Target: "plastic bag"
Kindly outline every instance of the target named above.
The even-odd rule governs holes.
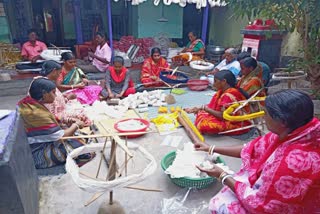
[[[189,188],[179,190],[172,198],[164,198],[161,202],[160,206],[157,213],[168,214],[195,214],[208,213],[208,201],[199,201],[199,196],[197,193],[202,190],[200,190]]]

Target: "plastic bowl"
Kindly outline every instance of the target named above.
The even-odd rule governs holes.
[[[148,129],[150,125],[149,121],[139,118],[129,118],[131,119],[127,119],[121,120],[114,124],[114,130],[115,128],[118,132],[123,133],[129,133],[140,132],[144,132]],[[136,120],[143,123],[144,125],[145,123],[145,127],[140,129],[132,130],[125,130],[118,127],[119,123],[124,122],[129,120]],[[128,137],[126,138],[135,138],[145,135],[143,134],[131,135],[132,134],[128,135],[124,135]]]
[[[169,78],[172,77],[172,72],[170,71],[161,71],[159,77],[162,80],[167,83],[172,84],[187,83],[189,79],[188,76],[182,73],[177,72],[173,75],[176,76],[176,79]]]
[[[195,79],[193,80],[189,80],[187,83],[188,86],[190,90],[196,91],[200,91],[204,90],[208,88],[209,82],[208,80]]]

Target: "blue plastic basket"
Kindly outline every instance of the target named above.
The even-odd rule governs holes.
[[[168,71],[161,71],[159,77],[162,80],[167,83],[172,84],[187,83],[189,79],[188,76],[182,73],[177,72],[174,74],[177,78],[178,79],[173,79],[166,77],[166,75],[170,75],[174,72]]]

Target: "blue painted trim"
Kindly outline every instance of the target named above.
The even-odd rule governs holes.
[[[74,12],[75,24],[76,34],[77,44],[82,44],[84,43],[83,38],[81,22],[81,18],[80,5],[80,0],[73,0],[73,6]]]
[[[202,26],[202,31],[201,38],[204,43],[205,44],[206,44],[207,30],[208,25],[209,11],[209,4],[207,1],[207,6],[205,8],[203,13]]]

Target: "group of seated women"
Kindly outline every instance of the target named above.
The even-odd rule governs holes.
[[[229,147],[212,145],[211,143],[195,142],[195,149],[199,151],[205,151],[211,154],[216,153],[242,159],[242,165],[239,171],[233,175],[229,174],[217,166],[210,169],[204,169],[198,166],[199,170],[204,172],[222,182],[224,188],[210,200],[209,207],[212,213],[320,213],[320,207],[320,139],[320,121],[314,117],[314,109],[313,102],[307,94],[296,90],[286,90],[269,95],[265,101],[265,122],[270,132],[244,145],[238,145]],[[25,128],[36,167],[41,168],[51,167],[65,162],[68,148],[76,148],[87,143],[82,139],[75,139],[61,140],[62,137],[71,136],[80,128],[87,124],[76,118],[70,118],[67,122],[67,128],[62,128],[55,116],[45,106],[54,102],[57,90],[55,83],[47,78],[41,77],[33,80],[29,89],[29,95],[18,103],[20,113],[24,121]],[[220,71],[221,78],[215,85],[223,85],[222,89],[235,96],[242,96],[240,91],[230,90],[226,85],[228,80],[230,85],[235,84],[230,82],[230,71]],[[76,159],[79,165],[86,163],[93,158],[95,154],[83,154]]]
[[[261,97],[266,95],[262,78],[262,68],[253,57],[248,57],[240,60],[241,72],[241,77],[238,82],[234,73],[229,70],[220,70],[215,73],[214,78],[214,87],[217,91],[211,100],[209,104],[205,104],[197,107],[187,108],[185,109],[187,113],[192,113],[196,114],[195,124],[201,133],[210,134],[218,134],[221,132],[228,131],[236,129],[237,130],[243,127],[249,126],[252,122],[248,121],[243,121],[241,122],[224,120],[223,115],[223,111],[227,109],[233,103],[245,100],[260,91],[257,96]],[[251,130],[249,128],[241,130],[227,133],[230,135],[236,135],[243,134]],[[242,114],[246,114],[250,113],[250,107],[244,107]],[[239,115],[240,111],[236,114]]]
[[[105,83],[104,88],[98,85],[90,84],[84,72],[76,66],[76,60],[73,54],[69,52],[62,53],[63,66],[54,61],[46,61],[43,65],[41,73],[45,78],[53,83],[56,87],[54,88],[55,98],[50,102],[45,102],[41,103],[42,99],[38,100],[30,95],[27,100],[31,100],[39,102],[41,106],[46,106],[42,110],[48,109],[47,115],[52,114],[51,117],[62,127],[69,127],[72,122],[77,121],[85,126],[89,126],[91,122],[83,109],[76,109],[72,108],[72,104],[79,102],[81,104],[90,104],[102,98],[120,98],[135,93],[134,83],[132,81],[128,69],[124,67],[124,61],[122,57],[116,56],[113,61],[113,66],[109,66],[106,72]],[[237,83],[235,74],[228,70],[224,69],[215,73],[214,86],[217,91],[213,97],[209,104],[198,107],[191,107],[185,109],[187,113],[192,113],[196,114],[195,126],[203,133],[210,134],[217,134],[224,131],[236,129],[250,125],[249,121],[240,122],[228,121],[224,120],[222,115],[224,110],[232,103],[247,99],[250,96],[263,87],[262,76],[262,69],[255,59],[248,57],[240,61],[242,78]],[[151,57],[147,59],[142,66],[141,81],[146,86],[160,86],[162,83],[159,78],[160,71],[167,69],[170,66],[162,56],[159,48],[153,48],[151,51]],[[241,131],[230,132],[231,136],[245,133],[250,129],[239,130]],[[39,81],[49,83],[42,78],[39,80],[34,80],[33,85]],[[245,113],[248,113],[248,109],[244,108]],[[260,95],[265,96],[263,90]],[[49,164],[44,166],[53,166]],[[54,141],[58,140],[54,137]]]

